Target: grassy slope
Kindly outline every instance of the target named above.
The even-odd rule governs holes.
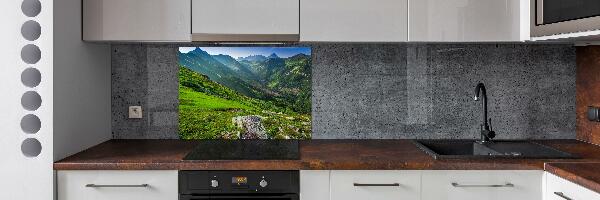
[[[204,139],[227,138],[236,138],[237,134],[240,130],[232,124],[232,118],[236,116],[253,115],[259,115],[263,117],[263,123],[270,137],[275,138],[290,138],[303,139],[310,138],[310,115],[304,115],[298,114],[290,110],[278,107],[269,102],[251,98],[242,95],[230,89],[212,81],[207,77],[192,71],[184,67],[180,67],[179,78],[180,83],[179,90],[179,96],[180,102],[179,107],[180,117],[179,127],[180,137],[183,139]]]

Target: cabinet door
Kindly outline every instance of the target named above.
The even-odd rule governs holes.
[[[416,200],[420,200],[420,171],[364,171],[360,170],[342,171],[335,170],[331,172],[331,200]]]
[[[192,30],[193,34],[192,39],[195,41],[259,41],[298,40],[299,28],[299,0],[192,0]]]
[[[177,171],[153,171],[149,170],[139,171],[87,171],[82,170],[78,171],[57,171],[57,190],[58,200],[84,200],[88,199],[99,200],[178,200],[178,175]],[[145,187],[141,184],[147,184]]]
[[[522,200],[542,200],[542,187],[543,171],[519,171],[515,170],[503,171],[447,171],[423,171],[422,183],[423,187],[422,200],[505,200],[509,199]]]
[[[329,200],[330,188],[329,189],[330,183],[330,171],[326,170],[301,170],[300,173],[300,200]]]
[[[190,0],[83,0],[83,40],[90,41],[190,41],[191,25],[190,26],[191,15]]]
[[[563,200],[567,199],[580,200],[600,200],[600,194],[578,185],[574,183],[568,181],[550,173],[546,173],[546,188],[544,194],[544,200]]]
[[[408,0],[301,0],[300,41],[336,42],[400,42],[407,41]]]
[[[478,0],[474,1],[460,0],[410,0],[409,7],[409,41],[458,42],[499,41],[518,41],[529,40],[530,21],[529,16],[529,1],[525,0]]]

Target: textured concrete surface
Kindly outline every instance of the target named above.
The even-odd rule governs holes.
[[[386,138],[477,138],[482,115],[480,102],[473,101],[474,89],[478,82],[484,82],[488,88],[489,110],[493,127],[500,139],[551,138],[558,139],[575,137],[575,48],[568,45],[511,44],[319,44],[310,44],[313,48],[313,138],[381,139]],[[113,75],[113,138],[177,138],[177,45],[114,45],[112,61]],[[127,105],[144,105],[144,119],[127,119]]]
[[[112,126],[113,138],[120,139],[171,139],[178,138],[177,132],[178,126],[178,81],[177,77],[178,69],[178,59],[176,46],[166,45],[112,45]],[[143,119],[128,119],[128,106],[142,105]]]

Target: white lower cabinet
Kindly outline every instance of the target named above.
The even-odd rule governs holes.
[[[331,181],[330,186],[331,190],[330,199],[335,200],[420,200],[420,179],[421,175],[419,171],[364,171],[360,170],[344,171],[333,170],[335,171],[331,171]]]
[[[304,170],[300,172],[300,200],[330,200],[330,170]]]
[[[546,173],[546,188],[544,192],[544,200],[600,200],[600,194],[583,187],[564,179],[550,173]]]
[[[439,171],[425,170],[422,175],[422,200],[519,200],[542,200],[542,187],[543,171],[495,170],[487,171],[489,170],[443,170]]]
[[[57,190],[58,200],[178,200],[178,172],[173,170],[165,171],[144,170],[142,171],[126,171],[116,170],[112,171],[82,170],[75,170],[71,171],[57,171]]]
[[[533,170],[301,170],[300,175],[300,200],[509,200],[600,200],[600,194],[549,173]],[[178,200],[178,172],[174,170],[143,170],[135,171],[113,170],[67,170],[57,172],[57,194],[58,200]]]

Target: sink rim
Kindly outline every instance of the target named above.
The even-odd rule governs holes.
[[[477,140],[471,139],[413,139],[410,141],[427,154],[431,156],[436,160],[453,159],[471,159],[480,160],[503,159],[580,159],[581,157],[568,152],[563,151],[555,148],[532,141],[528,140],[493,140],[496,142],[520,142],[533,144],[538,146],[556,151],[564,155],[565,156],[533,156],[521,155],[517,156],[511,155],[449,155],[439,154],[421,142],[441,142],[439,143],[448,142],[453,142],[476,143]]]

